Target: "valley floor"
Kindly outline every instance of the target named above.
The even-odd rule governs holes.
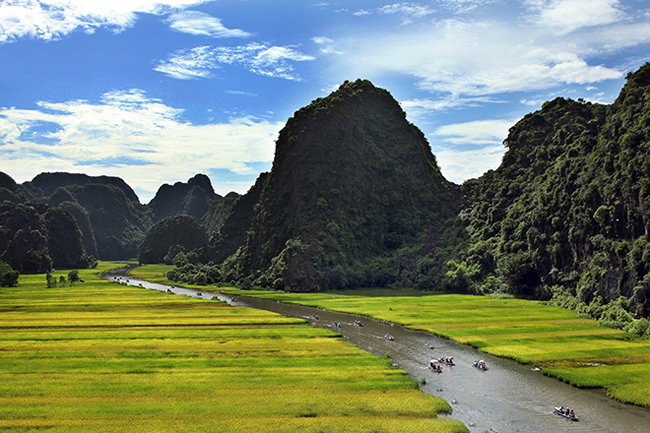
[[[390,361],[367,353],[323,329],[312,328],[302,319],[288,318],[264,311],[230,306],[217,301],[181,297],[121,285],[101,279],[100,273],[119,264],[101,262],[98,269],[79,271],[84,283],[47,288],[45,275],[21,275],[18,288],[0,288],[0,430],[22,432],[48,431],[53,432],[313,432],[428,432],[451,433],[468,431],[460,422],[436,415],[451,409],[442,399],[419,392],[416,383],[390,365]]]
[[[646,392],[650,385],[650,341],[622,331],[601,326],[596,321],[579,317],[575,312],[539,302],[517,299],[500,299],[484,296],[459,295],[449,294],[417,295],[410,293],[403,297],[387,291],[362,291],[305,294],[258,291],[220,290],[225,293],[269,298],[285,302],[302,304],[362,315],[399,324],[412,329],[422,330],[472,346],[484,352],[541,368],[545,374],[583,388],[604,388],[611,397],[623,402],[650,408],[650,395]]]

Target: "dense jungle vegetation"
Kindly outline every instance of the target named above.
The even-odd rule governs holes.
[[[591,315],[604,320],[626,320],[628,315],[650,313],[650,246],[648,242],[648,229],[650,225],[650,101],[648,91],[650,83],[650,63],[628,77],[627,84],[616,101],[609,106],[559,98],[546,103],[540,111],[528,115],[512,128],[505,143],[507,150],[500,168],[462,186],[467,206],[461,213],[471,240],[462,261],[452,266],[457,289],[477,294],[497,290],[519,295],[547,299],[552,297],[558,304],[590,311]],[[596,311],[610,300],[615,300],[619,308],[611,309],[606,317]]]

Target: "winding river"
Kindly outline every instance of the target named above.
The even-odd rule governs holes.
[[[343,338],[363,349],[379,356],[389,356],[398,367],[408,372],[408,376],[416,380],[425,379],[427,383],[419,387],[423,392],[443,398],[453,407],[453,413],[449,416],[464,423],[472,433],[492,432],[497,433],[556,433],[560,432],[619,433],[650,433],[650,410],[619,403],[607,397],[603,391],[579,389],[545,376],[540,372],[512,361],[491,356],[451,341],[438,338],[426,333],[406,329],[399,326],[343,313],[249,297],[234,298],[210,291],[203,291],[199,297],[196,290],[173,287],[173,293],[210,300],[213,296],[232,305],[268,310],[288,316],[306,318],[312,326],[325,327],[342,334]],[[127,269],[123,268],[104,275],[111,280],[118,280],[149,289],[167,291],[170,286],[139,280],[125,274]],[[426,368],[430,360],[443,356],[453,356],[455,366],[444,366],[442,373],[435,373]],[[572,421],[553,414],[553,406],[571,406],[581,421]],[[484,359],[490,370],[482,371],[472,367],[473,361]],[[385,338],[386,333],[392,335],[395,339],[391,342]],[[355,326],[355,320],[361,320],[364,326]],[[340,323],[341,327],[333,327],[334,322]]]

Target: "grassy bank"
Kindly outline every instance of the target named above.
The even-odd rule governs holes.
[[[650,341],[619,330],[599,326],[596,321],[582,318],[572,311],[531,301],[450,294],[397,296],[393,293],[355,291],[349,292],[304,294],[257,291],[232,291],[226,293],[262,297],[369,316],[378,319],[398,323],[413,329],[422,330],[475,347],[487,353],[516,360],[522,363],[543,367],[544,373],[580,387],[605,388],[611,397],[627,403],[650,407],[650,396],[647,392],[650,382]]]
[[[418,392],[416,384],[390,365],[388,360],[372,356],[327,331],[307,326],[304,321],[258,310],[231,307],[219,302],[172,295],[103,281],[97,272],[116,266],[110,263],[100,263],[100,269],[79,272],[86,283],[47,289],[45,275],[21,276],[18,288],[0,288],[0,430],[16,432],[48,431],[53,432],[352,432],[466,432],[466,428],[454,420],[435,416],[450,409],[441,399]]]

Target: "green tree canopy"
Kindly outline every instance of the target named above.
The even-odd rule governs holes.
[[[147,233],[144,240],[140,246],[139,262],[144,263],[163,263],[165,257],[169,252],[171,247],[178,249],[178,245],[188,251],[190,251],[204,245],[209,241],[205,229],[196,218],[188,215],[179,215],[166,218],[154,225]]]

